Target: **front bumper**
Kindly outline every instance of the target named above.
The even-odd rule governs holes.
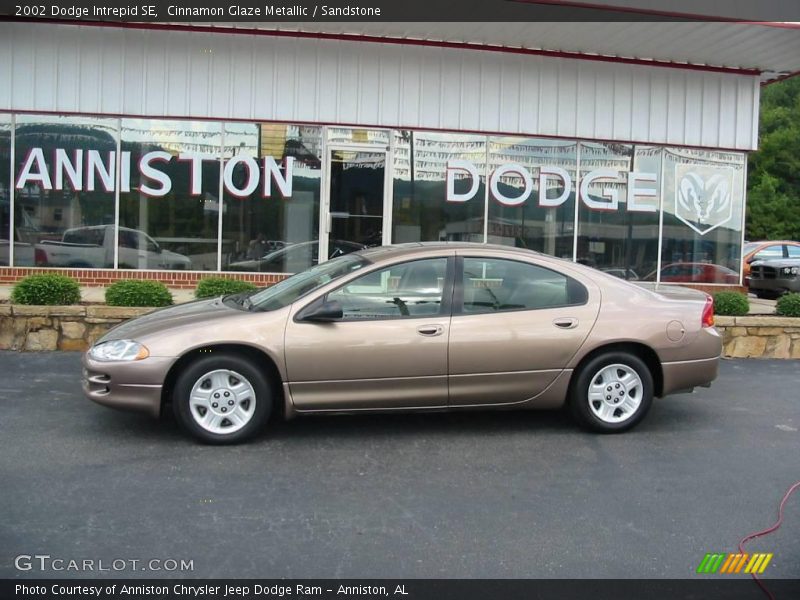
[[[786,278],[778,277],[771,279],[762,279],[764,278],[755,279],[751,278],[749,282],[749,290],[761,290],[779,292],[789,291],[796,292],[800,292],[800,277],[795,276]]]
[[[169,370],[176,359],[169,357],[149,357],[143,360],[130,362],[102,362],[91,359],[85,352],[82,362],[83,366],[82,383],[84,394],[89,400],[108,407],[146,413],[156,417],[160,416],[163,383]]]

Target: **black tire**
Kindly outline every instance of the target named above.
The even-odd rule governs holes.
[[[765,291],[759,290],[757,290],[754,292],[757,298],[762,299],[771,299],[773,295]]]
[[[654,389],[652,375],[646,364],[638,357],[627,352],[609,352],[595,357],[582,366],[575,375],[569,393],[568,403],[573,416],[582,427],[591,431],[602,433],[620,433],[630,429],[642,421],[652,405]],[[598,417],[590,406],[589,393],[590,386],[601,370],[606,367],[615,364],[623,365],[636,372],[641,382],[641,393],[639,406],[626,419],[614,423],[605,421]]]
[[[271,415],[275,396],[270,383],[260,369],[248,359],[235,353],[219,352],[199,357],[184,367],[178,375],[172,394],[172,403],[175,416],[182,428],[198,440],[210,444],[232,444],[241,442],[253,436],[263,429]],[[255,395],[255,404],[248,422],[239,429],[230,433],[213,433],[199,424],[193,415],[190,405],[190,397],[193,387],[204,375],[219,370],[226,370],[240,375],[250,384]]]

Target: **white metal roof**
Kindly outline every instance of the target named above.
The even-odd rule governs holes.
[[[516,22],[512,23],[428,22],[329,23],[325,22],[217,23],[206,24],[222,29],[229,28],[290,31],[326,35],[341,35],[486,45],[492,47],[518,48],[559,52],[601,56],[692,65],[754,70],[760,71],[763,83],[800,72],[800,24],[790,23],[701,22],[672,21],[668,22]]]

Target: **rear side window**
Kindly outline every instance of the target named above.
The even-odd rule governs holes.
[[[474,314],[518,310],[530,310],[582,304],[588,300],[588,293],[585,287],[577,281],[561,273],[540,266],[504,259],[474,258],[463,258],[464,269],[462,282],[463,296],[463,313]]]
[[[83,244],[102,245],[105,232],[104,229],[85,229],[78,229],[66,231],[63,237],[63,241],[67,243]]]

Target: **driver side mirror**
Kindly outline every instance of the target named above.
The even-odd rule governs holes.
[[[312,307],[302,315],[301,320],[304,321],[325,323],[339,320],[343,318],[343,309],[339,302],[334,300],[322,303]]]
[[[753,263],[756,260],[756,256],[754,255],[752,256],[751,256],[746,259],[746,263],[749,264]]]

